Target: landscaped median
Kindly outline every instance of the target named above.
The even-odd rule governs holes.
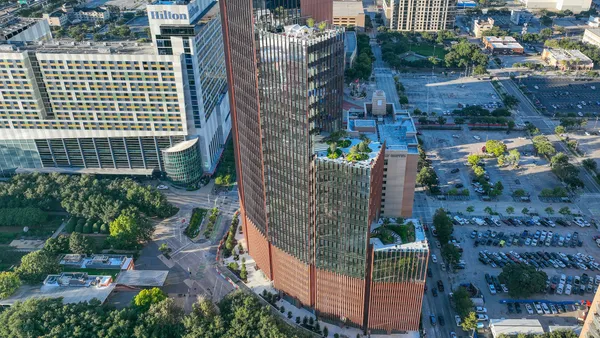
[[[188,225],[184,232],[185,235],[192,239],[197,237],[200,231],[200,227],[205,215],[209,211],[206,209],[198,208],[194,208],[192,212],[192,216]]]

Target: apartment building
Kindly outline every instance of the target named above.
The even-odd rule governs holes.
[[[155,170],[169,177],[189,177],[185,180],[173,179],[174,184],[190,185],[199,179],[198,170],[203,174],[211,174],[215,168],[230,130],[230,122],[220,21],[217,2],[201,1],[186,3],[164,3],[148,6],[150,26],[155,45],[132,42],[97,43],[87,41],[79,43],[57,41],[43,44],[29,44],[22,46],[0,45],[0,172],[30,169],[45,171],[151,175]],[[190,167],[188,161],[171,161],[168,167],[164,163],[164,153],[182,155],[172,148],[178,146],[195,159]],[[163,19],[151,13],[160,11],[177,14],[177,18]]]
[[[233,133],[241,211],[240,215],[249,252],[258,267],[285,299],[297,306],[314,309],[317,316],[340,325],[351,325],[375,333],[418,331],[427,262],[429,252],[420,224],[404,224],[415,237],[385,243],[377,238],[386,229],[382,216],[412,215],[412,197],[386,196],[388,186],[392,196],[399,191],[414,191],[417,149],[414,125],[409,115],[385,109],[383,116],[370,113],[348,116],[347,129],[343,130],[342,103],[344,60],[344,29],[336,26],[307,27],[305,17],[311,17],[318,21],[332,20],[331,0],[288,2],[285,9],[272,10],[256,1],[251,8],[246,0],[220,0],[233,122]],[[400,187],[394,184],[407,177],[414,177]],[[395,177],[397,171],[404,171],[405,177]],[[404,169],[394,168],[405,161]]]
[[[454,25],[457,5],[456,0],[383,0],[382,3],[384,20],[387,26],[390,30],[409,31],[431,31],[448,30],[453,29]]]
[[[473,22],[473,35],[477,38],[482,38],[482,33],[485,31],[491,30],[494,28],[494,24],[495,22],[493,18],[488,18],[487,20],[475,19]]]
[[[72,22],[89,22],[104,21],[110,19],[110,12],[104,8],[98,7],[96,8],[84,8],[76,9],[71,13],[70,18]]]
[[[333,24],[337,26],[350,27],[355,27],[361,29],[365,29],[365,12],[363,4],[361,0],[358,1],[354,0],[341,0],[339,1],[333,1]]]

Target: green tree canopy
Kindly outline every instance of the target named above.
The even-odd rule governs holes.
[[[143,289],[139,294],[135,296],[133,300],[133,304],[137,307],[144,310],[148,310],[151,305],[159,303],[167,298],[167,295],[160,289],[155,287],[151,289]]]
[[[505,153],[507,149],[507,147],[504,143],[497,140],[490,140],[486,141],[486,152],[487,152],[494,155],[494,156],[498,157]]]
[[[17,274],[13,272],[8,272],[0,272],[0,299],[6,298],[13,294],[21,285],[21,282]]]
[[[517,298],[529,297],[533,294],[543,292],[546,286],[547,274],[542,271],[538,271],[532,266],[521,264],[514,265],[507,265],[502,268],[502,272],[498,277],[500,281],[506,283],[509,290],[509,296]]]
[[[485,66],[488,62],[488,56],[482,52],[478,45],[470,43],[466,40],[462,40],[452,46],[450,50],[445,56],[445,62],[447,67],[451,67],[464,68],[471,65],[476,66],[480,65]]]
[[[458,263],[461,257],[461,254],[456,246],[452,244],[447,243],[443,245],[442,250],[442,256],[447,262],[450,265]]]
[[[473,303],[471,299],[467,290],[463,287],[459,287],[453,294],[453,299],[457,313],[462,318],[460,319],[464,321],[473,310]]]
[[[93,254],[95,251],[95,243],[87,237],[79,233],[74,233],[70,234],[69,241],[69,248],[72,253],[81,254]]]
[[[35,283],[40,282],[49,274],[59,273],[60,267],[55,256],[43,250],[39,250],[30,253],[22,257],[20,266],[19,266],[16,271],[20,279],[28,283]]]
[[[153,225],[145,218],[141,216],[139,212],[134,208],[128,208],[121,213],[117,219],[110,223],[110,234],[113,245],[118,248],[126,248],[137,247],[141,242],[150,240],[154,229]]]
[[[438,181],[438,177],[435,171],[432,167],[426,166],[421,169],[416,178],[416,182],[421,185],[426,186],[430,188],[434,185],[437,185]]]
[[[435,212],[433,220],[433,224],[436,228],[438,236],[440,242],[444,244],[448,243],[453,232],[453,226],[452,222],[450,218],[444,210],[440,208]]]

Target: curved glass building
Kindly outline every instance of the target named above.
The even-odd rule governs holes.
[[[168,179],[170,181],[175,185],[187,187],[187,186],[191,186],[199,182],[203,174],[201,163],[201,157],[198,145],[198,138],[178,143],[174,146],[164,150],[162,152],[165,168],[165,172]]]

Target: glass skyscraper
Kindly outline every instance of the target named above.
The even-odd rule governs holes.
[[[249,252],[258,266],[285,297],[296,305],[313,308],[321,319],[359,327],[369,331],[396,332],[417,330],[428,250],[426,245],[408,249],[398,247],[396,251],[406,253],[414,264],[409,275],[402,271],[404,265],[396,263],[396,256],[389,254],[390,246],[372,244],[371,233],[382,212],[382,190],[386,167],[386,141],[359,144],[358,133],[337,150],[333,144],[336,138],[344,138],[342,109],[344,62],[344,30],[332,26],[332,0],[274,0],[270,1],[220,0],[227,71],[242,217]],[[385,304],[378,296],[383,289],[398,295],[414,292],[408,306],[401,297]],[[385,277],[379,268],[376,281],[372,278],[374,258],[394,275]],[[413,312],[407,318],[398,318],[399,311],[394,307],[403,307]],[[403,156],[416,159],[416,137],[413,151],[405,147]]]

